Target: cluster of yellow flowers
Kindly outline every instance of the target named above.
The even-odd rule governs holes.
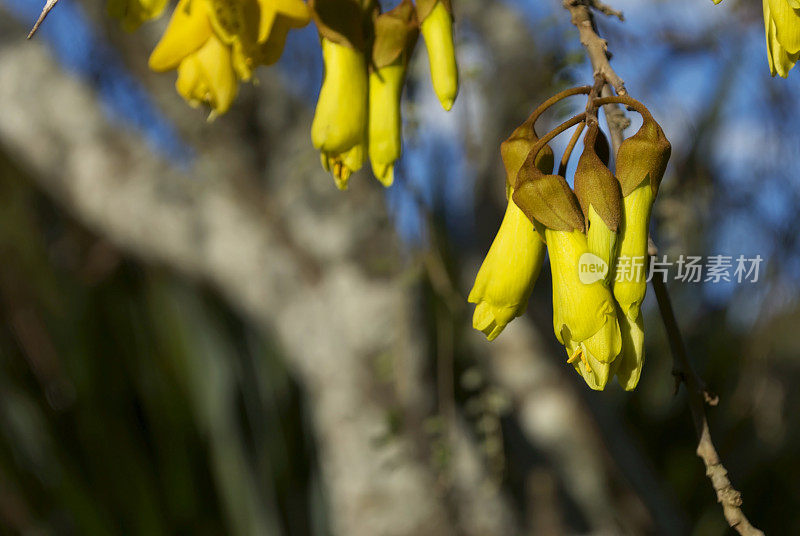
[[[251,80],[255,66],[275,63],[281,55],[289,29],[305,26],[310,20],[309,7],[301,0],[179,0],[164,35],[149,57],[149,68],[159,72],[177,69],[176,89],[192,106],[209,105],[213,115],[225,113],[230,107],[238,91],[238,82]],[[129,9],[127,13],[138,13],[137,17],[149,12],[142,9]],[[140,5],[145,2],[133,1],[127,5]]]
[[[450,111],[458,91],[458,75],[454,49],[452,8],[450,0],[404,0],[392,10],[382,14],[378,0],[290,0],[179,0],[164,35],[151,54],[149,68],[159,72],[177,69],[176,91],[193,106],[207,105],[211,110],[210,118],[227,112],[236,96],[240,81],[251,81],[256,66],[273,64],[280,58],[290,29],[303,27],[313,18],[319,30],[325,73],[311,130],[312,143],[320,152],[323,167],[332,173],[338,188],[345,189],[351,174],[361,168],[368,154],[375,176],[386,186],[392,185],[394,175],[394,163],[401,155],[402,131],[400,104],[409,59],[421,30],[428,51],[433,87],[444,109]],[[143,22],[157,17],[165,10],[166,0],[109,0],[109,12],[122,19],[125,29],[134,30]]]
[[[546,101],[501,145],[501,155],[505,166],[508,206],[497,235],[478,273],[468,301],[477,304],[472,325],[493,341],[509,322],[524,312],[547,250],[549,254],[553,288],[553,324],[556,337],[566,348],[568,360],[592,389],[602,390],[614,375],[627,391],[636,387],[642,369],[644,336],[641,308],[646,288],[645,273],[622,274],[618,259],[647,259],[650,212],[671,151],[670,145],[659,126],[644,106],[626,96],[594,100],[594,107],[609,102],[623,102],[637,110],[643,116],[643,125],[636,134],[626,139],[619,148],[615,173],[608,168],[608,144],[594,117],[586,113],[575,117],[540,140],[535,133],[534,123],[544,110],[565,96],[589,92],[591,88],[574,88]],[[588,127],[584,140],[584,149],[576,168],[573,192],[562,175],[565,165],[554,172],[554,155],[547,142],[564,129],[575,124]],[[599,271],[583,272],[595,266]]]
[[[768,61],[771,74],[786,78],[788,74],[800,57],[800,0],[762,0],[765,28]],[[722,0],[713,0],[715,4],[719,4]]]
[[[417,0],[416,5],[409,0],[404,0],[392,10],[381,14],[379,4],[370,0],[317,0],[312,2],[313,14],[321,39],[325,73],[311,130],[312,143],[320,151],[323,168],[331,172],[339,189],[346,189],[351,174],[361,168],[368,154],[375,177],[388,187],[394,180],[394,163],[401,155],[402,127],[400,101],[409,60],[421,30],[428,51],[433,87],[444,109],[450,111],[458,91],[458,75],[454,50],[452,14],[450,0]]]

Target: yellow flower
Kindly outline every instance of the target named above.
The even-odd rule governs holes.
[[[509,191],[507,209],[499,230],[477,275],[475,283],[469,295],[468,302],[477,304],[473,318],[473,327],[485,334],[490,341],[497,337],[509,322],[524,312],[527,306],[528,299],[541,269],[545,252],[545,245],[529,219],[515,204]]]
[[[160,16],[167,4],[167,0],[109,0],[107,7],[108,12],[110,16],[120,19],[125,30],[131,32],[137,29],[143,22],[154,19]]]
[[[178,76],[176,82],[176,88],[178,92],[191,106],[196,107],[203,103],[209,105],[213,109],[213,113],[222,114],[228,110],[237,93],[238,84],[232,61],[231,50],[213,35],[200,49],[186,57],[178,66]]]
[[[324,78],[311,128],[312,143],[321,153],[322,166],[332,173],[339,189],[346,189],[350,175],[363,166],[366,150],[367,118],[368,110],[368,83],[367,70],[364,56],[361,52],[349,46],[335,43],[322,36],[322,49],[325,68]]]
[[[662,130],[649,113],[644,112],[642,125],[637,133],[623,141],[618,151],[616,171],[622,194],[622,216],[618,236],[618,256],[613,284],[614,296],[629,321],[634,322],[637,317],[646,291],[645,267],[648,263],[648,238],[651,209],[671,153],[671,147]]]
[[[546,228],[545,234],[550,260],[553,285],[554,329],[557,339],[567,348],[568,360],[583,377],[589,387],[596,390],[603,390],[609,379],[611,364],[622,350],[622,338],[611,293],[599,280],[588,282],[580,280],[580,270],[583,256],[589,251],[586,236],[579,230],[559,231]]]
[[[438,0],[428,15],[422,21],[420,28],[423,35],[428,53],[433,87],[436,94],[443,108],[448,111],[452,108],[458,92],[458,73],[454,47],[452,15],[442,1]]]
[[[282,34],[284,42],[286,34],[290,28],[300,28],[306,25],[310,20],[310,12],[307,5],[301,0],[257,0],[260,7],[260,19],[258,35],[258,43],[263,43],[272,38],[273,33]]]
[[[763,0],[763,8],[768,60],[772,76],[779,75],[785,78],[800,58],[800,0]]]
[[[160,72],[177,68],[178,74],[176,89],[193,107],[203,103],[208,104],[215,113],[221,114],[228,110],[237,92],[237,79],[233,64],[231,48],[219,38],[213,26],[218,26],[212,16],[212,7],[209,0],[180,0],[164,34],[149,58],[149,65],[152,70]]]
[[[616,272],[613,283],[613,293],[622,310],[630,320],[634,320],[639,314],[640,307],[646,293],[646,276],[644,267],[649,259],[647,252],[648,247],[649,223],[652,205],[655,197],[649,180],[645,180],[632,192],[622,199],[623,218],[620,225],[618,259],[616,266]]]
[[[402,135],[401,98],[409,56],[416,43],[419,32],[414,5],[410,0],[404,0],[392,10],[377,16],[374,21],[374,39],[372,44],[369,83],[369,143],[369,154],[374,175],[385,186],[390,186],[394,179],[394,163],[401,155]]]
[[[616,245],[621,213],[620,184],[597,151],[606,148],[604,137],[596,122],[591,124],[584,140],[584,150],[579,160],[575,173],[574,188],[581,205],[586,222],[587,243],[589,252],[599,257],[605,264],[607,271],[603,282],[607,287],[616,257]]]
[[[394,162],[401,156],[401,143],[402,121],[400,111],[400,101],[406,68],[403,59],[399,58],[392,64],[375,70],[369,74],[369,155],[374,173],[384,186],[390,186],[394,179]]]
[[[626,314],[619,314],[618,318],[622,339],[622,352],[612,365],[612,374],[616,375],[618,381],[623,388],[628,391],[635,389],[640,378],[644,357],[644,342],[643,319],[640,311],[638,315],[634,320],[629,320]]]
[[[149,65],[152,70],[161,72],[173,69],[178,69],[177,91],[192,105],[208,104],[212,109],[212,115],[226,113],[235,98],[240,80],[251,80],[253,70],[257,65],[274,63],[280,57],[289,28],[308,23],[307,7],[305,18],[286,15],[281,11],[273,14],[263,42],[257,41],[264,29],[259,27],[263,10],[256,0],[180,0],[163,36],[150,56]]]

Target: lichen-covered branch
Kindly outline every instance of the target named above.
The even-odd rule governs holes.
[[[581,41],[586,51],[594,72],[595,77],[600,76],[608,82],[601,91],[601,97],[612,96],[612,88],[619,95],[627,94],[624,81],[613,69],[610,64],[610,54],[607,47],[607,42],[598,35],[591,10],[593,8],[607,15],[612,15],[624,20],[623,14],[592,0],[563,0],[563,6],[570,12],[572,24],[578,29]],[[623,131],[630,123],[619,105],[610,104],[604,106],[604,112],[609,126],[612,147],[615,154],[623,139]]]

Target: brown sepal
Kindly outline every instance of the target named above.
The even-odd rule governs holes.
[[[621,187],[623,198],[631,192],[649,177],[653,195],[657,194],[658,189],[666,168],[671,152],[671,146],[657,122],[651,116],[643,114],[643,124],[637,133],[623,141],[618,151],[616,167],[616,175]]]
[[[588,223],[589,208],[591,204],[608,228],[616,232],[619,226],[621,215],[621,201],[620,184],[599,155],[597,150],[598,146],[597,139],[603,133],[599,129],[597,123],[592,123],[587,132],[584,139],[584,150],[577,164],[574,182],[575,193],[579,201],[584,216]]]
[[[506,181],[508,186],[514,187],[517,182],[517,175],[527,158],[531,150],[539,139],[532,125],[533,122],[530,117],[513,131],[509,137],[501,144],[500,150],[507,176]],[[547,143],[539,152],[536,157],[534,165],[543,173],[548,174],[552,173],[554,169],[554,153]]]
[[[370,17],[376,15],[377,5],[370,1],[366,2],[362,0],[309,0],[309,6],[312,17],[318,29],[320,36],[338,44],[348,46],[357,50],[364,51],[369,38],[365,30],[369,26],[368,22]]]
[[[399,57],[405,53],[404,62],[407,62],[411,52],[416,43],[419,33],[419,27],[414,6],[410,0],[403,0],[395,8],[377,17],[375,23],[375,39],[372,52],[373,66],[379,68],[389,65],[396,61]]]
[[[598,128],[596,140],[595,145],[595,152],[605,166],[608,166],[610,161],[610,146],[607,138],[601,129]]]
[[[426,19],[434,8],[437,2],[442,3],[448,12],[452,15],[453,13],[451,0],[416,0],[416,8],[418,19],[421,24]]]
[[[560,231],[585,230],[584,221],[577,199],[563,177],[551,174],[546,175],[539,169],[531,164],[531,159],[527,158],[518,175],[518,183],[513,195],[513,200],[532,222],[538,222],[548,228]]]

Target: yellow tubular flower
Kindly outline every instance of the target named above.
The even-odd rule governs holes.
[[[122,21],[122,25],[124,30],[131,32],[137,29],[143,22],[157,18],[162,14],[167,3],[167,0],[108,0],[107,9],[109,15]]]
[[[391,186],[394,179],[394,162],[401,156],[401,141],[402,121],[400,111],[400,101],[406,68],[403,59],[399,58],[395,63],[375,70],[369,75],[369,155],[375,176],[385,186]]]
[[[545,234],[550,260],[553,285],[554,329],[557,339],[567,348],[568,360],[583,377],[589,387],[595,390],[602,390],[608,382],[611,364],[622,350],[622,338],[612,297],[609,290],[599,281],[588,283],[580,280],[581,257],[589,251],[586,236],[580,230],[559,231],[546,228]]]
[[[366,149],[368,101],[368,83],[367,70],[364,56],[361,52],[348,46],[335,43],[324,37],[321,39],[325,71],[322,85],[311,129],[312,144],[320,151],[323,167],[332,173],[339,189],[346,189],[350,175],[363,165]]]
[[[622,352],[612,365],[612,372],[616,377],[621,386],[628,391],[635,389],[640,378],[644,357],[644,342],[643,319],[641,311],[634,320],[629,320],[625,314],[619,314],[618,318],[622,339]]]
[[[531,292],[540,272],[545,252],[544,240],[529,219],[513,200],[513,184],[520,169],[525,162],[531,148],[538,139],[530,119],[516,129],[501,145],[501,154],[506,173],[507,208],[499,230],[481,266],[468,298],[468,302],[477,304],[473,318],[473,327],[485,333],[489,340],[496,338],[510,321],[524,313]],[[543,173],[553,172],[554,156],[550,147],[546,144],[536,156],[533,166]]]
[[[611,277],[616,255],[617,234],[621,215],[620,187],[619,183],[598,152],[604,153],[607,146],[598,125],[595,121],[590,125],[584,140],[584,150],[579,160],[575,173],[574,188],[586,220],[588,251],[600,258],[608,269],[603,282],[607,286]]]
[[[453,28],[453,20],[451,14],[441,0],[435,3],[435,5],[428,15],[422,22],[420,27],[428,52],[433,88],[443,108],[448,111],[452,108],[458,92],[458,72],[454,49]]]
[[[644,298],[646,290],[646,276],[644,267],[647,263],[647,257],[650,214],[655,195],[651,187],[650,180],[645,180],[622,200],[623,215],[619,235],[619,259],[613,285],[614,296],[623,311],[632,322],[639,314],[639,309]]]
[[[602,260],[608,268],[608,272],[603,279],[603,282],[607,287],[613,274],[613,267],[616,259],[617,245],[617,232],[609,228],[595,209],[593,205],[590,204],[587,217],[587,243],[588,251],[595,255]]]
[[[544,259],[545,245],[529,219],[515,204],[509,191],[507,208],[499,230],[477,275],[475,283],[469,295],[468,302],[477,304],[473,318],[473,327],[485,334],[490,341],[497,337],[509,322],[525,311],[529,296],[537,279]]]
[[[772,76],[778,75],[785,78],[800,58],[800,3],[796,0],[763,0],[763,8],[768,59],[770,70]]]
[[[648,263],[648,238],[651,209],[671,153],[671,146],[660,127],[648,112],[642,111],[643,123],[639,131],[621,144],[617,157],[616,176],[621,186],[622,202],[622,215],[618,239],[619,248],[613,287],[614,296],[630,322],[634,322],[638,316],[646,289],[645,267]]]
[[[209,105],[213,110],[212,114],[223,114],[229,109],[237,93],[238,85],[236,74],[233,67],[230,49],[215,37],[212,37],[196,52],[187,57],[178,67],[178,77],[176,83],[176,88],[178,92],[191,106],[196,107],[203,103]]]
[[[401,155],[402,139],[401,98],[409,55],[415,46],[419,32],[415,8],[411,0],[404,0],[393,9],[376,17],[373,24],[374,36],[370,52],[371,56],[369,80],[369,143],[369,154],[374,175],[385,186],[390,186],[394,179],[394,163]]]

